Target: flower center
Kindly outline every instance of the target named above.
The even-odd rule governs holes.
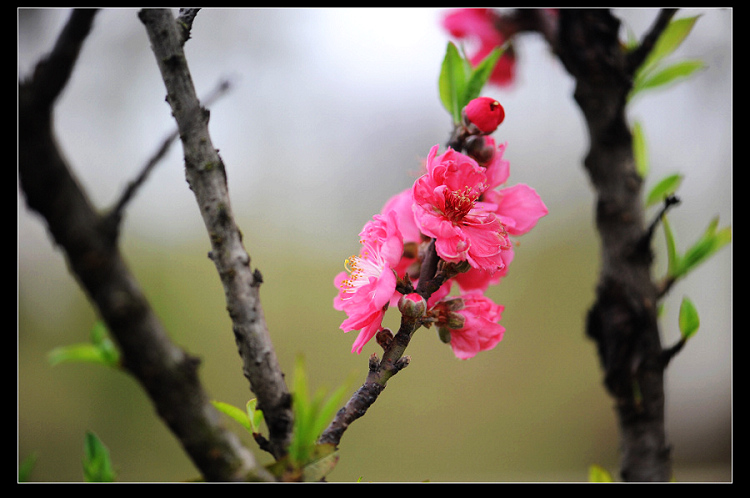
[[[475,202],[481,194],[481,190],[475,189],[467,186],[460,190],[446,191],[445,196],[445,214],[448,219],[453,222],[461,222],[474,206]]]
[[[350,276],[341,283],[340,287],[343,292],[348,293],[354,293],[361,287],[369,283],[371,277],[379,278],[385,268],[385,264],[380,257],[371,258],[368,252],[365,251],[358,256],[354,255],[345,260],[344,266]]]

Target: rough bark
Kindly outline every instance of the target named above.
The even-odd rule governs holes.
[[[270,479],[268,473],[257,465],[253,455],[243,447],[236,436],[223,428],[219,413],[213,408],[198,379],[198,360],[172,343],[128,268],[117,245],[117,227],[111,217],[99,215],[79,185],[57,146],[53,128],[53,110],[56,99],[67,83],[82,45],[92,26],[96,10],[74,10],[52,53],[38,64],[32,77],[19,83],[19,180],[28,206],[45,220],[52,238],[64,253],[71,272],[79,282],[119,346],[123,367],[138,380],[150,397],[159,415],[175,435],[205,479],[220,481]]]
[[[278,459],[286,453],[291,437],[293,417],[290,396],[269,335],[258,290],[262,282],[261,272],[250,268],[250,257],[243,246],[242,235],[234,220],[228,191],[226,174],[223,162],[213,145],[208,130],[209,113],[200,103],[195,91],[183,49],[186,38],[182,29],[183,23],[177,23],[169,9],[144,9],[138,14],[148,34],[167,92],[167,99],[178,127],[183,148],[187,181],[195,196],[209,236],[212,248],[210,256],[216,267],[224,288],[227,307],[232,323],[234,336],[243,362],[243,372],[258,400],[258,409],[262,410],[269,430],[269,442],[266,448]]]
[[[587,335],[595,341],[604,373],[604,384],[615,401],[621,436],[621,477],[627,481],[668,481],[671,477],[671,452],[666,440],[664,420],[664,364],[657,320],[657,289],[651,278],[650,232],[645,225],[641,193],[642,181],[635,169],[631,136],[626,117],[626,101],[634,72],[671,16],[671,11],[661,14],[638,50],[628,53],[619,42],[619,21],[606,9],[584,10],[562,8],[555,47],[560,58],[576,82],[574,98],[582,111],[588,130],[590,148],[583,162],[596,195],[596,224],[601,244],[601,266],[595,301],[587,315]]]

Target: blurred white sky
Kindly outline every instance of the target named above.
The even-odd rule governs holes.
[[[437,99],[437,76],[448,38],[439,25],[441,9],[204,9],[199,13],[185,51],[199,95],[206,95],[222,77],[232,77],[236,88],[212,108],[210,131],[228,170],[233,207],[241,223],[261,223],[270,231],[262,237],[306,241],[322,250],[335,250],[343,258],[355,248],[359,229],[391,195],[411,184],[410,174],[432,145],[446,142],[451,121]],[[174,127],[158,70],[136,10],[107,8],[98,14],[72,79],[55,113],[60,144],[97,207],[108,207]],[[677,16],[702,14],[693,33],[674,58],[702,58],[709,68],[690,81],[640,99],[631,108],[631,118],[641,121],[648,136],[652,165],[648,186],[664,175],[680,171],[687,175],[679,193],[683,202],[670,216],[683,250],[716,215],[723,226],[731,223],[732,120],[732,10],[686,9]],[[487,89],[505,105],[507,120],[493,136],[509,143],[506,156],[511,162],[510,184],[527,183],[538,190],[551,212],[532,236],[541,244],[566,228],[590,223],[594,202],[581,163],[587,148],[582,119],[572,99],[572,80],[538,37],[529,35],[518,40],[519,80],[511,89]],[[688,348],[669,371],[674,417],[683,403],[695,418],[702,414],[691,398],[697,393],[725,400],[730,369],[731,252],[727,250],[701,268],[677,292],[689,294],[699,308],[709,344],[702,348]],[[163,243],[205,240],[202,222],[184,178],[180,145],[176,144],[128,209],[124,235]],[[39,57],[50,49],[69,11],[49,9],[35,15],[19,10],[19,74],[25,76]],[[61,263],[38,220],[29,214],[19,194],[19,276],[46,286],[37,265]],[[642,33],[654,18],[655,10],[626,9],[616,11],[636,34]],[[257,234],[244,230],[251,254]]]

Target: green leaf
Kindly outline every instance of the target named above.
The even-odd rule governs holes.
[[[263,411],[256,409],[257,403],[257,399],[253,398],[247,402],[246,407],[247,416],[250,423],[251,427],[253,433],[258,433],[260,425],[263,419]]]
[[[636,170],[641,178],[646,178],[650,167],[648,160],[648,150],[644,132],[643,131],[642,126],[639,122],[635,122],[632,129],[633,143],[633,150]]]
[[[684,177],[678,173],[667,176],[657,183],[649,192],[646,198],[646,208],[662,202],[670,195],[674,194],[681,184]]]
[[[695,334],[699,328],[700,322],[699,316],[697,310],[691,300],[686,297],[684,297],[681,303],[679,314],[679,326],[682,338],[687,340]]]
[[[120,357],[119,352],[114,344],[107,335],[106,328],[103,323],[99,322],[93,328],[90,334],[91,339],[91,343],[82,343],[66,346],[62,346],[54,349],[48,353],[48,361],[54,366],[64,362],[88,362],[97,363],[112,367],[118,367],[120,363]]]
[[[610,483],[615,482],[611,475],[607,470],[600,466],[595,464],[591,464],[589,468],[588,477],[588,482],[601,483]]]
[[[56,348],[48,353],[48,361],[54,366],[66,362],[88,362],[105,364],[107,363],[101,353],[99,348],[91,344],[75,344],[77,345],[64,346]]]
[[[690,247],[680,259],[678,267],[675,269],[676,273],[675,277],[682,276],[691,271],[731,241],[731,231],[730,227],[725,227],[718,231],[715,230],[718,223],[718,219],[714,219],[702,236]]]
[[[113,482],[115,479],[115,474],[112,466],[108,449],[106,447],[95,434],[91,432],[87,432],[85,437],[83,465],[84,479],[87,482]]]
[[[223,413],[243,426],[248,432],[252,433],[254,432],[252,424],[246,411],[227,403],[213,400],[211,403],[219,412]]]
[[[645,72],[650,70],[666,57],[672,54],[683,42],[690,33],[694,26],[699,16],[688,17],[672,20],[660,36],[649,55],[644,62],[638,72]]]
[[[346,384],[342,385],[331,394],[327,396],[325,389],[318,389],[313,397],[309,397],[307,376],[305,372],[304,359],[300,356],[296,360],[292,390],[294,417],[294,427],[292,439],[289,449],[289,461],[292,467],[303,470],[303,474],[311,473],[316,475],[323,470],[329,471],[338,460],[338,457],[316,462],[317,466],[311,467],[308,473],[307,466],[322,458],[319,452],[323,451],[317,443],[319,437],[336,412],[342,400],[347,388]]]
[[[37,453],[33,453],[28,455],[24,460],[20,462],[18,470],[18,482],[28,482],[31,473],[36,463],[37,457]]]
[[[454,123],[459,123],[461,110],[459,101],[464,92],[466,76],[465,62],[454,43],[449,42],[447,46],[446,53],[441,67],[441,71],[439,77],[439,93],[441,101],[446,110],[451,114]]]
[[[681,256],[677,251],[675,241],[672,231],[666,216],[662,216],[662,223],[666,237],[668,256],[668,275],[673,279],[682,278],[715,253],[728,244],[731,240],[731,229],[729,226],[717,230],[718,224],[718,218],[713,219],[699,239]]]
[[[673,276],[675,275],[679,262],[679,257],[677,250],[674,236],[666,214],[662,216],[662,225],[664,230],[667,248],[667,254],[668,266],[667,271],[668,275]]]
[[[505,45],[502,47],[497,47],[487,56],[471,71],[461,99],[459,102],[459,112],[473,99],[479,97],[482,89],[491,75],[498,61],[505,50]]]
[[[658,69],[646,74],[635,78],[631,92],[633,94],[643,91],[665,86],[681,79],[687,78],[697,71],[704,68],[705,64],[699,60],[687,60],[672,64],[664,68]]]
[[[695,61],[689,61],[673,65],[665,69],[660,69],[661,62],[678,48],[689,34],[699,16],[672,20],[659,38],[644,62],[636,71],[634,75],[634,83],[627,100],[632,100],[636,94],[648,89],[654,88],[690,75],[703,66],[701,62]]]

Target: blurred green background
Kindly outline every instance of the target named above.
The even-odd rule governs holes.
[[[210,132],[227,166],[233,205],[253,264],[263,272],[262,301],[279,359],[289,378],[297,355],[304,355],[312,388],[334,388],[353,378],[352,392],[365,377],[368,356],[379,349],[373,342],[359,356],[349,352],[356,333],[344,334],[337,328],[344,317],[332,308],[333,278],[347,257],[358,250],[357,232],[391,195],[412,184],[420,157],[449,134],[449,119],[437,99],[436,80],[447,37],[439,28],[440,9],[205,9],[198,16],[186,51],[199,94],[206,94],[221,77],[231,77],[236,88],[212,108]],[[487,90],[503,102],[508,117],[494,138],[509,142],[510,184],[527,183],[536,188],[551,211],[532,232],[521,238],[509,276],[488,294],[504,306],[505,339],[493,350],[466,361],[458,361],[432,330],[420,329],[409,348],[412,364],[395,378],[366,415],[351,426],[341,441],[341,458],[329,481],[583,481],[592,462],[616,472],[618,441],[611,400],[604,391],[594,345],[583,336],[584,316],[594,297],[599,243],[592,228],[593,197],[580,163],[586,149],[583,124],[571,98],[572,82],[542,42],[532,36],[519,40],[519,82],[512,88]],[[81,481],[84,432],[93,430],[109,448],[120,481],[177,481],[197,477],[196,471],[134,380],[125,374],[89,364],[49,365],[45,355],[56,346],[86,341],[97,318],[38,219],[26,207],[19,188],[18,275],[18,459],[37,455],[32,481]],[[212,398],[242,406],[252,395],[242,374],[218,276],[206,255],[210,245],[182,170],[181,153],[177,144],[130,207],[124,226],[122,251],[174,341],[202,359],[201,377]],[[56,113],[60,143],[97,206],[107,207],[173,127],[157,69],[134,9],[103,10]],[[642,121],[650,141],[653,179],[677,171],[686,172],[681,204],[669,218],[684,249],[717,214],[722,226],[731,223],[731,9],[680,12],[703,15],[679,55],[704,58],[709,68],[695,79],[632,105],[633,118]],[[673,446],[677,481],[732,480],[731,245],[676,287],[665,303],[663,335],[666,346],[677,340],[676,312],[682,295],[689,295],[701,314],[701,329],[667,371],[667,434]],[[51,47],[68,10],[19,10],[19,78]],[[631,9],[617,12],[636,34],[647,27],[656,11]],[[262,462],[269,461],[237,424],[227,420]],[[662,237],[656,236],[657,274],[664,269]]]

